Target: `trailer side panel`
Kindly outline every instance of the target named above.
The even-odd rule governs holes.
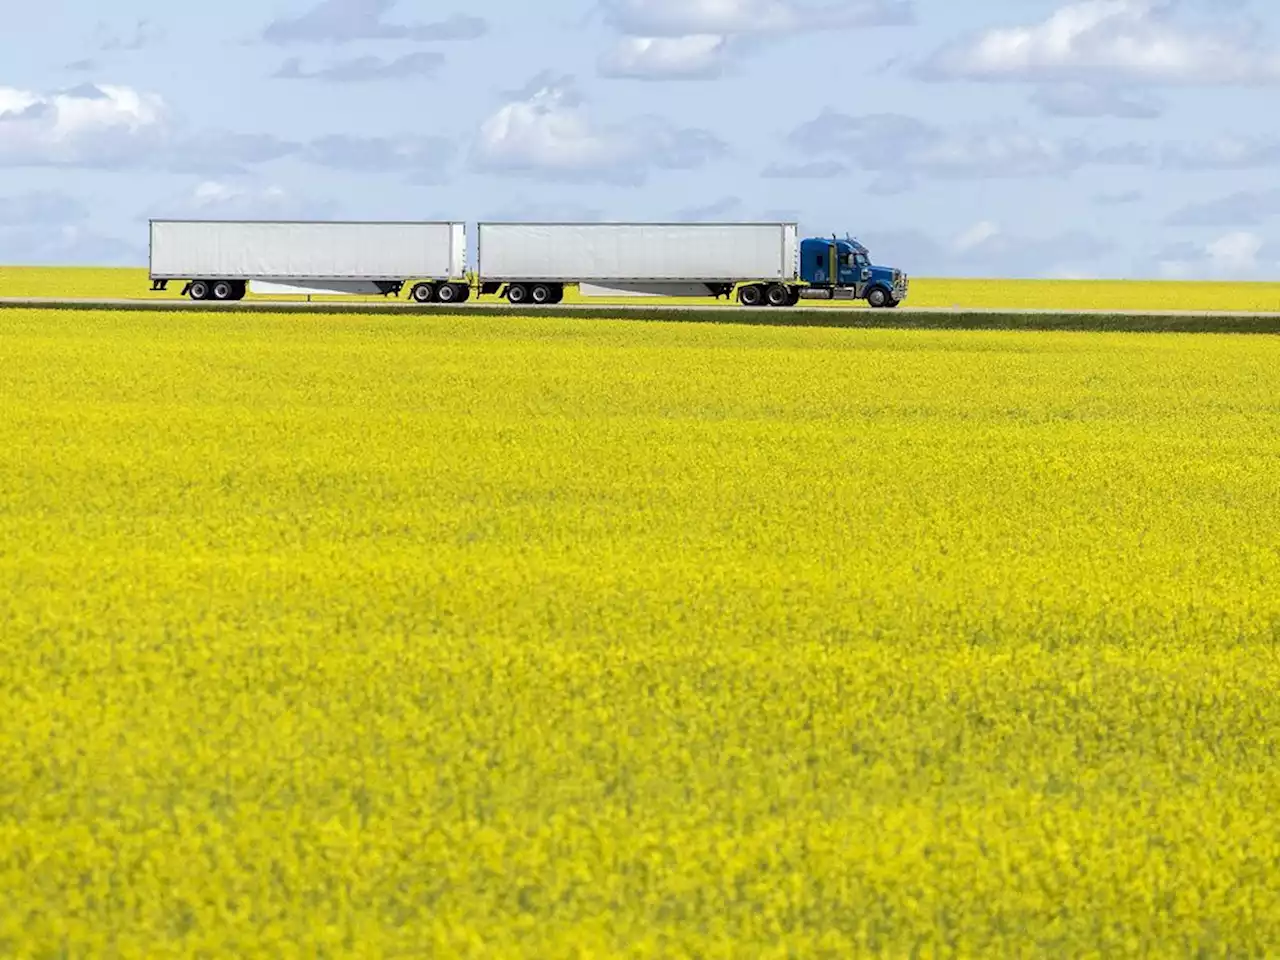
[[[787,223],[673,224],[646,223],[614,224],[480,223],[479,228],[479,271],[486,281],[518,280],[579,281],[682,281],[793,280],[797,278],[796,225]]]
[[[151,223],[151,279],[215,278],[232,280],[265,279],[401,280],[409,278],[461,278],[465,268],[465,228],[462,224],[422,222],[363,222],[174,221],[157,219]]]

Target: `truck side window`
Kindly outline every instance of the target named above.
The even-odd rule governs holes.
[[[820,270],[825,267],[825,255],[821,254],[817,254],[817,266]]]

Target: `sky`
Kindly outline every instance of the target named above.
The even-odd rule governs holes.
[[[806,235],[852,234],[870,247],[874,261],[920,276],[1280,280],[1280,4],[1272,0],[485,0],[224,0],[217,4],[175,4],[168,0],[0,0],[0,264],[146,265],[149,217],[226,219],[581,220],[796,220]]]

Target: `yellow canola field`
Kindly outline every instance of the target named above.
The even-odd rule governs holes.
[[[990,280],[912,278],[908,307],[1004,309],[1235,312],[1280,312],[1280,283],[1171,281]],[[182,286],[175,283],[167,293],[152,293],[146,269],[26,268],[0,267],[0,297],[89,297],[143,299],[177,299]],[[642,303],[648,305],[716,305],[715,299],[581,298],[573,287],[566,294],[566,303]],[[864,303],[804,301],[803,306],[839,309],[866,308]],[[320,302],[364,300],[383,302],[381,297],[315,297]],[[274,301],[300,298],[250,295],[248,299]],[[500,302],[494,297],[485,297],[484,302]],[[407,291],[400,298],[403,303],[408,299]]]
[[[852,331],[497,318],[293,317],[15,312],[0,313],[0,954],[16,956],[251,956],[428,955],[458,957],[1257,956],[1280,943],[1280,486],[1280,343],[1274,337]]]

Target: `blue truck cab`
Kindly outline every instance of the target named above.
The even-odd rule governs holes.
[[[872,264],[866,246],[851,238],[839,239],[813,238],[802,240],[800,252],[800,278],[808,286],[802,295],[805,299],[864,299],[874,308],[894,308],[908,297],[909,283],[907,275],[898,269]]]

